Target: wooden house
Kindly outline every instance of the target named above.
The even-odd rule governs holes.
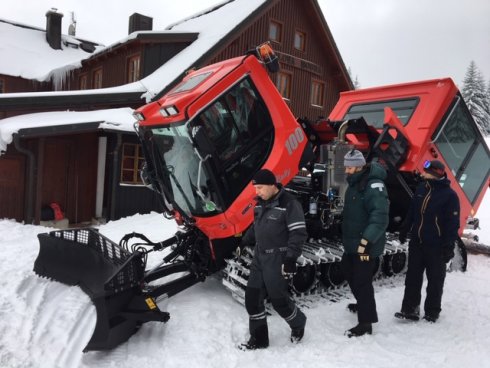
[[[61,47],[63,52],[76,47],[84,51],[77,67],[53,68],[50,78],[41,82],[37,79],[9,75],[9,70],[0,70],[0,148],[4,151],[0,158],[0,218],[12,218],[30,223],[39,223],[43,207],[54,201],[59,204],[71,224],[83,223],[99,217],[108,220],[159,209],[159,202],[154,193],[142,185],[139,173],[143,160],[136,136],[129,121],[131,110],[160,97],[180,80],[187,70],[239,55],[268,39],[280,57],[281,72],[270,76],[296,116],[313,120],[327,116],[337,100],[339,92],[353,89],[351,80],[316,0],[230,0],[206,11],[178,22],[160,31],[152,30],[152,18],[138,14],[131,15],[128,36],[120,41],[107,47],[57,33],[46,38],[45,47]],[[62,29],[56,24],[50,26],[50,22],[61,22],[61,17],[47,13],[47,33]]]

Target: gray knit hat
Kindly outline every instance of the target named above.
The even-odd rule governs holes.
[[[344,157],[344,166],[347,167],[361,167],[367,164],[363,155],[360,151],[353,149],[347,153]]]

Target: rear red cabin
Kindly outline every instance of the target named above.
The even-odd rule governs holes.
[[[490,181],[490,154],[483,138],[471,116],[454,82],[450,78],[400,84],[341,93],[340,99],[329,116],[329,120],[343,120],[363,116],[367,123],[381,130],[385,122],[394,126],[406,137],[409,143],[409,148],[406,160],[398,169],[403,172],[422,172],[425,160],[439,159],[446,164],[447,174],[453,188],[459,196],[461,205],[461,233],[463,230],[467,219],[475,214],[483,198]]]

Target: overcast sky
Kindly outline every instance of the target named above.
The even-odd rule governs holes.
[[[475,61],[486,81],[490,81],[490,0],[333,0],[318,0],[345,63],[363,87],[433,78],[450,77],[461,86],[467,68],[471,60]],[[14,2],[3,0],[0,4],[0,18],[6,19],[44,28],[46,24],[45,12],[54,6],[63,14],[63,33],[67,33],[71,17],[70,12],[74,11],[77,22],[77,37],[83,38],[108,45],[125,37],[128,31],[128,17],[135,12],[153,17],[153,29],[160,29],[187,16],[221,2],[217,0],[65,0],[19,0]]]

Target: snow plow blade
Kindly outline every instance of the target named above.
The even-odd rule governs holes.
[[[144,276],[144,264],[142,256],[139,252],[130,253],[99,233],[94,228],[55,231],[38,235],[40,246],[39,254],[34,265],[34,272],[40,276],[49,278],[68,285],[78,285],[90,297],[96,308],[97,319],[94,332],[84,351],[112,349],[132,336],[144,322],[153,321],[166,322],[169,318],[169,314],[159,310],[153,297],[145,294],[141,288]]]

